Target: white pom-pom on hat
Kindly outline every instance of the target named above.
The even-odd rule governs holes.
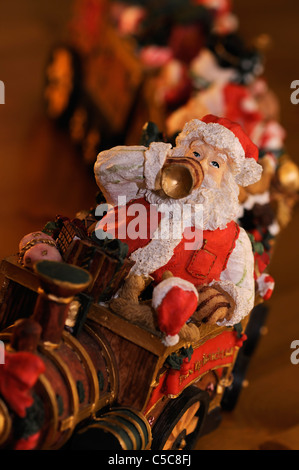
[[[179,341],[179,335],[177,334],[175,335],[167,335],[162,339],[162,343],[166,346],[168,347],[176,345]]]

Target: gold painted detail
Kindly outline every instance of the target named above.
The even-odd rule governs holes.
[[[65,297],[59,297],[51,293],[48,293],[43,290],[40,286],[37,291],[38,295],[39,295],[43,296],[49,300],[59,304],[63,304],[68,305],[73,300],[73,296]]]
[[[123,414],[116,411],[112,411],[113,415],[122,418],[124,418],[136,428],[141,439],[142,445],[141,450],[145,449],[146,445],[144,436],[141,428],[138,422],[131,417],[126,415],[124,416]],[[137,448],[137,442],[136,445],[136,449],[133,450],[140,450],[138,449]],[[134,440],[135,441],[136,441],[135,437]]]
[[[99,388],[99,384],[95,367],[90,357],[79,341],[68,332],[64,330],[63,335],[64,342],[75,352],[76,352],[82,363],[84,367],[86,373],[89,379],[90,391],[90,406],[87,411],[87,416],[92,412],[96,411],[99,406],[100,393]],[[80,414],[80,419],[82,419],[81,412]]]
[[[75,424],[75,419],[73,415],[72,415],[61,421],[60,426],[60,431],[65,431],[69,429],[73,429],[73,428]]]
[[[0,399],[0,445],[2,445],[7,439],[8,438],[12,428],[12,422],[7,408],[4,402]]]
[[[42,387],[42,396],[44,396],[44,400],[47,404],[48,411],[50,416],[49,421],[43,441],[42,445],[41,450],[47,450],[50,445],[55,441],[55,436],[58,431],[58,416],[59,414],[57,401],[55,392],[50,382],[43,373],[41,374],[38,380],[39,387]]]
[[[99,419],[97,423],[90,426],[88,426],[88,429],[98,428],[102,429],[108,433],[112,434],[119,442],[123,450],[128,450],[127,447],[126,443],[124,441],[116,430],[107,425],[104,419]]]
[[[136,438],[133,433],[126,424],[119,420],[116,417],[113,412],[112,414],[104,415],[103,420],[103,422],[108,424],[109,423],[117,429],[118,428],[122,429],[128,436],[132,444],[132,450],[137,450],[137,443]],[[99,420],[100,423],[102,420]]]
[[[220,379],[219,384],[224,387],[228,387],[232,384],[234,379],[233,374],[229,374],[229,375],[224,377]]]
[[[111,402],[115,400],[118,394],[118,375],[116,362],[112,351],[109,345],[105,340],[99,333],[94,331],[89,325],[85,324],[84,327],[85,331],[95,340],[100,347],[99,351],[102,355],[105,361],[108,378],[109,383],[111,392],[110,395],[110,400]]]
[[[197,410],[198,412],[200,406],[200,402],[196,402],[188,408],[184,414],[173,428],[166,441],[163,447],[163,450],[171,450],[175,442],[181,433],[185,430],[187,435],[188,435],[195,431],[196,427],[198,426],[198,422],[199,418],[196,416]],[[183,438],[180,443],[179,450],[183,450],[186,444],[186,442]]]
[[[230,349],[225,349],[221,350],[218,348],[217,352],[214,352],[206,354],[204,352],[202,359],[195,362],[192,368],[189,369],[186,374],[184,374],[180,375],[180,379],[179,380],[180,384],[192,374],[200,371],[202,367],[204,367],[208,362],[212,362],[225,359],[225,358],[233,356],[235,348],[231,347]]]
[[[41,352],[51,360],[56,366],[61,373],[65,381],[65,383],[69,393],[71,411],[72,413],[72,419],[63,425],[66,430],[65,434],[62,440],[63,441],[59,441],[59,447],[61,447],[70,437],[76,424],[80,420],[78,419],[79,405],[79,401],[77,389],[76,385],[69,368],[56,350],[51,350],[44,348],[41,343],[40,348]],[[51,449],[56,449],[55,442],[51,445]]]

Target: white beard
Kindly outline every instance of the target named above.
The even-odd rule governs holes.
[[[203,230],[209,230],[222,229],[226,228],[227,224],[233,220],[237,219],[240,212],[240,206],[238,197],[239,195],[239,187],[235,181],[233,175],[229,172],[224,175],[220,188],[215,187],[212,179],[205,177],[202,185],[200,189],[195,191],[195,199],[201,202],[203,209]]]
[[[238,198],[239,194],[239,187],[235,181],[233,175],[229,172],[224,174],[220,188],[216,186],[212,178],[205,176],[202,184],[200,188],[195,190],[188,196],[179,200],[173,200],[166,196],[162,196],[151,190],[142,191],[142,194],[149,203],[158,205],[158,211],[163,212],[163,205],[167,207],[170,214],[172,207],[174,212],[178,208],[182,209],[184,205],[188,205],[192,206],[201,205],[203,216],[202,224],[198,226],[197,221],[193,220],[193,225],[204,230],[209,230],[224,229],[230,221],[238,219],[241,209]]]
[[[135,263],[130,273],[142,275],[148,275],[168,263],[172,256],[175,248],[180,242],[183,236],[183,231],[182,227],[183,219],[180,215],[184,206],[188,204],[191,206],[201,205],[203,217],[195,220],[191,218],[192,226],[204,230],[213,230],[226,228],[227,224],[238,217],[240,209],[240,205],[238,201],[239,188],[234,179],[232,174],[227,172],[222,181],[220,188],[215,187],[214,181],[209,178],[205,177],[201,186],[198,190],[194,190],[190,195],[183,199],[179,200],[175,200],[159,195],[155,192],[148,190],[139,192],[138,198],[142,194],[149,203],[157,205],[157,210],[162,213],[167,212],[169,219],[170,227],[176,227],[173,231],[169,230],[168,222],[165,223],[163,217],[158,230],[160,235],[143,248],[141,248],[132,253],[131,258]],[[168,231],[168,236],[163,237],[163,231]],[[164,209],[167,205],[167,211]]]

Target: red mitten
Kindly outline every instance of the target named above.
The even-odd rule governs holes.
[[[157,313],[158,319],[158,324],[159,328],[166,336],[163,341],[165,345],[169,346],[174,345],[179,341],[178,333],[189,318],[192,316],[196,309],[198,304],[198,292],[193,284],[178,277],[171,277],[159,283],[155,288],[153,292],[152,304]]]

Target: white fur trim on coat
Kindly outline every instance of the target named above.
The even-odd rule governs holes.
[[[231,326],[238,323],[250,313],[254,305],[255,293],[254,268],[254,260],[251,243],[247,234],[243,228],[240,228],[240,234],[235,247],[229,258],[226,269],[221,274],[220,281],[213,281],[210,285],[218,285],[232,297],[235,303],[234,313],[231,319],[228,321],[219,322],[219,325],[224,326]]]

